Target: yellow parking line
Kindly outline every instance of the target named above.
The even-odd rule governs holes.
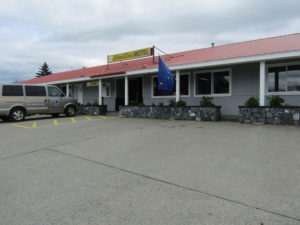
[[[37,122],[33,122],[32,127],[32,128],[36,128],[37,126]]]
[[[88,116],[84,117],[88,120],[90,120],[92,119]]]
[[[100,118],[104,119],[108,119],[104,116],[100,116]]]
[[[59,125],[58,124],[58,122],[59,121],[55,120],[53,121],[55,126]]]
[[[10,124],[13,126],[23,128],[31,129],[33,127],[23,126],[25,125],[14,124]]]
[[[76,123],[76,121],[73,117],[72,119],[71,117],[72,123]]]

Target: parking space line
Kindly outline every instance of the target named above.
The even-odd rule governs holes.
[[[75,118],[70,118],[69,122],[60,122],[60,120],[58,120],[54,119],[52,124],[50,119],[49,124],[42,125],[38,125],[37,121],[33,121],[33,124],[31,125],[21,125],[20,123],[16,124],[11,124],[11,126],[22,128],[30,129],[35,128],[41,128],[59,126],[64,125],[77,123],[82,122],[89,122],[102,120],[120,118],[116,116],[108,116],[110,117],[102,116],[92,116],[94,117],[86,116],[79,116],[77,121]],[[82,119],[79,118],[86,118],[86,120]]]
[[[33,128],[31,127],[30,127],[18,124],[11,124],[12,126],[17,127],[29,129]]]

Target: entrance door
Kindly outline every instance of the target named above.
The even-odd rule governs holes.
[[[125,90],[125,79],[117,79],[116,82],[116,93],[115,110],[118,111],[119,111],[119,106],[124,106],[125,102],[125,97],[124,99],[125,92],[124,94]]]
[[[83,91],[82,84],[75,84],[74,88],[75,86],[74,94],[74,98],[77,99],[78,103],[83,104]]]
[[[133,102],[138,104],[143,102],[143,91],[142,87],[143,83],[142,82],[142,78],[140,77],[138,78],[133,78],[129,79],[129,102]]]

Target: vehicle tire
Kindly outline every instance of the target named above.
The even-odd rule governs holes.
[[[26,117],[26,113],[24,109],[19,107],[15,107],[17,108],[13,108],[10,113],[9,118],[12,121],[16,122],[23,121],[25,118]]]
[[[51,117],[55,117],[54,118],[59,116],[60,113],[55,113],[51,114],[53,116]]]
[[[70,105],[71,106],[67,106],[65,110],[65,112],[66,116],[70,117],[75,116],[76,112],[76,108],[74,106]]]
[[[9,121],[10,120],[8,116],[1,116],[0,119],[3,121]]]

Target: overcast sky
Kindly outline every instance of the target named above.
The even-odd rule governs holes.
[[[218,45],[254,39],[300,32],[300,0],[168,0],[49,0],[45,1],[37,0],[0,0],[0,82],[14,82],[33,78],[41,65],[46,61],[53,73],[80,68],[105,64],[107,55],[148,47],[155,45],[168,53],[208,47],[212,41]]]

